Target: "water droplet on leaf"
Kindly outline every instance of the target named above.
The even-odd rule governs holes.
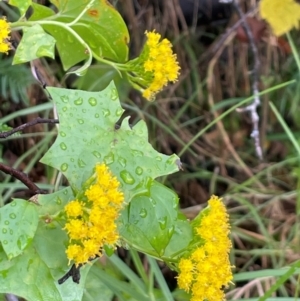
[[[135,183],[135,179],[133,177],[127,170],[124,170],[120,172],[120,176],[125,183],[131,185]]]
[[[66,137],[66,133],[62,131],[60,131],[60,136],[65,137]]]
[[[78,161],[78,166],[82,168],[86,166],[86,164],[82,159],[78,159],[77,163]]]
[[[97,105],[97,101],[96,98],[92,97],[88,99],[89,104],[92,106],[96,106]]]
[[[64,103],[68,103],[69,99],[69,97],[65,95],[63,96],[60,97],[60,98]]]
[[[170,157],[166,162],[166,164],[171,165],[175,164],[174,163],[174,157]]]
[[[63,142],[60,143],[60,147],[62,150],[66,150],[67,148],[66,144]]]
[[[7,233],[7,229],[5,228],[3,228],[2,231],[3,234],[6,234]]]
[[[67,163],[63,163],[61,166],[61,171],[65,172],[65,170],[66,172],[68,168],[68,164]]]
[[[10,213],[9,216],[11,219],[15,219],[16,218],[16,214],[12,213]]]
[[[143,208],[140,210],[140,211],[139,215],[143,218],[145,218],[147,215],[147,210]]]
[[[150,198],[149,197],[149,201],[152,203],[153,207],[155,207],[157,203],[154,199]]]
[[[121,157],[119,157],[118,160],[119,164],[123,167],[126,167],[127,161],[125,158]]]
[[[168,236],[171,240],[172,235],[173,236],[175,228],[174,226],[173,226],[169,228],[168,231]]]
[[[11,202],[10,204],[12,207],[16,206],[16,201]]]
[[[110,152],[112,153],[109,153],[106,157],[105,155],[104,160],[105,164],[106,164],[108,165],[113,163],[115,159],[114,157],[114,153]]]
[[[118,97],[118,93],[116,89],[114,87],[111,91],[111,100],[116,100]]]
[[[74,101],[75,106],[76,105],[82,105],[83,101],[83,98],[81,97],[79,98]]]
[[[9,225],[11,223],[7,220],[3,223],[5,223],[5,225]]]
[[[104,117],[106,117],[110,115],[110,110],[106,109],[103,109],[102,112]]]
[[[95,118],[99,118],[100,116],[97,112],[95,115]]]
[[[84,124],[84,120],[82,119],[77,119],[78,123],[80,124]]]
[[[93,151],[92,154],[97,158],[101,158],[101,154],[97,151]]]
[[[163,230],[166,228],[167,222],[167,218],[165,215],[165,217],[159,220],[158,223],[159,221],[159,225],[162,231]]]
[[[116,116],[118,117],[122,115],[124,111],[123,108],[118,108],[115,113]]]
[[[143,173],[143,169],[142,168],[138,166],[137,168],[136,166],[135,172],[137,175],[141,175]]]
[[[131,150],[132,155],[135,157],[140,157],[144,156],[144,153],[142,151],[136,150],[132,149],[134,150]]]

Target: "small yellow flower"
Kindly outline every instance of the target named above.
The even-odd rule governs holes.
[[[10,37],[9,36],[10,32],[10,28],[9,24],[6,20],[5,18],[0,18],[0,52],[5,53],[7,53],[10,48],[10,44],[9,41]]]
[[[294,27],[299,28],[300,12],[300,4],[293,0],[261,0],[259,8],[261,16],[269,23],[275,35],[279,36],[290,31]]]
[[[75,262],[78,261],[79,256],[81,255],[83,250],[82,251],[82,246],[75,244],[71,244],[73,245],[69,245],[66,251],[67,256],[69,259],[69,261],[74,260]]]
[[[208,201],[209,207],[204,213],[195,228],[197,234],[203,243],[203,244],[192,249],[188,257],[181,258],[178,265],[179,272],[178,279],[178,286],[188,292],[192,295],[191,301],[202,301],[206,300],[213,301],[218,301],[225,300],[225,296],[222,288],[229,284],[232,279],[232,273],[228,255],[231,247],[231,243],[228,237],[230,228],[228,215],[225,207],[220,198],[214,196]]]
[[[184,259],[181,259],[178,265],[178,267],[180,271],[180,273],[177,280],[178,282],[179,287],[189,292],[191,285],[194,279],[193,275],[194,269],[194,265],[192,260],[183,258]]]
[[[115,222],[119,215],[124,203],[124,195],[119,189],[120,184],[116,177],[113,176],[108,168],[105,164],[98,164],[95,169],[95,173],[92,177],[93,182],[84,193],[84,200],[74,200],[70,202],[65,206],[65,210],[67,218],[67,222],[64,229],[66,230],[70,239],[70,243],[66,251],[69,261],[74,261],[76,265],[83,264],[97,256],[101,256],[103,245],[115,246],[119,237],[117,230],[117,226]]]
[[[161,35],[153,31],[154,32],[146,32],[147,39],[140,57],[127,63],[130,73],[128,73],[129,80],[133,85],[133,86],[142,91],[144,97],[149,100],[153,100],[156,94],[162,90],[169,82],[175,82],[178,78],[180,68],[178,63],[176,54],[173,54],[172,45],[166,38],[161,41]]]
[[[83,215],[83,208],[84,204],[83,203],[78,201],[79,200],[74,200],[70,202],[65,206],[65,210],[68,217],[77,217]]]

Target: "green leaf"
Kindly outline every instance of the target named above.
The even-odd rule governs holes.
[[[90,46],[94,52],[106,58],[109,58],[118,62],[125,62],[128,57],[128,50],[129,36],[126,24],[121,16],[115,8],[106,0],[96,0],[74,27],[76,31]],[[64,22],[70,22],[78,16],[85,8],[87,4],[76,0],[56,0],[51,2],[57,6],[60,12],[57,16],[57,20],[61,20]]]
[[[72,87],[75,87],[79,89],[90,91],[100,91],[107,87],[111,81],[119,75],[117,71],[117,70],[106,64],[100,63],[99,64],[91,66],[87,71],[85,75],[77,78],[74,83]]]
[[[41,206],[31,205],[36,207],[41,218],[37,230],[36,234],[31,244],[26,248],[22,254],[9,261],[0,245],[0,293],[13,293],[31,301],[80,301],[83,294],[86,277],[91,265],[89,264],[80,269],[81,275],[80,285],[73,282],[70,278],[60,286],[58,283],[58,279],[65,275],[69,268],[65,252],[65,246],[68,240],[66,233],[62,230],[62,226],[59,217],[59,213],[68,201],[74,197],[70,187],[61,191],[47,195],[39,195],[38,201]]]
[[[32,3],[32,0],[9,0],[9,4],[13,6],[16,6],[20,11],[22,17],[26,12],[29,7]]]
[[[37,3],[32,3],[32,5],[33,13],[29,19],[29,21],[34,21],[42,19],[53,16],[55,14],[54,11],[47,7],[43,5],[41,5]]]
[[[161,184],[154,181],[150,187],[149,194],[141,195],[134,197],[129,205],[125,209],[119,219],[119,231],[122,238],[130,245],[141,251],[159,258],[166,257],[174,257],[174,254],[185,248],[189,243],[192,237],[192,232],[188,222],[183,220],[178,220],[178,198],[175,192]],[[185,237],[179,237],[181,235],[185,235]],[[173,237],[177,239],[176,243]],[[170,242],[172,242],[170,247]]]
[[[102,268],[98,264],[94,264],[91,269],[87,277],[84,293],[82,301],[111,301],[113,297],[114,293],[101,281],[100,269]]]
[[[40,25],[37,24],[33,26],[24,29],[24,34],[20,43],[17,49],[13,60],[13,64],[18,64],[28,62],[41,57],[46,56],[54,58],[54,53],[55,39],[44,31]]]
[[[67,70],[76,64],[88,58],[89,56],[86,48],[70,31],[74,30],[88,45],[93,53],[99,57],[106,58],[118,62],[126,62],[128,58],[128,52],[129,34],[124,20],[111,4],[105,0],[96,0],[92,5],[76,24],[74,24],[67,30],[68,23],[73,22],[87,6],[86,2],[75,0],[65,0],[61,1],[51,1],[58,7],[59,13],[47,19],[37,11],[34,12],[30,20],[42,20],[60,22],[55,24],[42,24],[43,28],[55,38],[58,51],[61,58],[64,70]]]
[[[115,129],[115,124],[121,117],[123,110],[118,99],[118,94],[112,82],[106,89],[100,92],[89,92],[56,88],[47,88],[56,105],[60,121],[59,134],[55,142],[40,161],[60,170],[68,180],[75,191],[82,190],[82,185],[91,175],[96,164],[104,162],[118,179],[121,183],[127,203],[134,195],[148,191],[148,186],[152,179],[178,171],[177,163],[179,159],[176,155],[169,156],[158,153],[148,142],[148,132],[145,122],[141,121],[131,128],[128,122],[129,117],[124,119],[119,129]]]
[[[182,253],[192,241],[193,239],[193,234],[192,229],[190,223],[186,219],[182,219],[182,220],[179,219],[175,222],[174,227],[174,231],[172,236],[167,247],[166,247],[164,255],[165,258],[175,259],[181,255],[182,255]]]
[[[21,254],[24,250],[31,242],[35,234],[37,228],[38,220],[36,205],[27,201],[19,199],[15,199],[11,203],[6,205],[0,209],[0,240],[2,244],[4,250],[8,258],[11,259]]]

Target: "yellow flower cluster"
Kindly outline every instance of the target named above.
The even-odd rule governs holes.
[[[105,164],[98,164],[95,169],[95,183],[90,186],[85,192],[85,196],[83,200],[74,200],[70,202],[65,206],[65,210],[67,218],[67,222],[65,228],[70,239],[70,243],[66,251],[69,261],[73,260],[76,265],[85,263],[97,256],[101,256],[102,249],[104,245],[108,245],[114,247],[119,237],[117,230],[117,226],[115,222],[123,205],[124,199],[123,193],[119,191],[119,181],[111,173]]]
[[[260,13],[262,17],[269,23],[272,28],[275,35],[279,36],[290,31],[294,27],[299,28],[300,12],[300,4],[293,0],[261,0],[259,10],[260,8]]]
[[[144,97],[149,100],[154,100],[156,94],[160,91],[170,82],[174,82],[178,79],[180,67],[178,63],[176,54],[173,54],[172,45],[169,40],[165,39],[161,41],[161,35],[154,31],[152,32],[146,32],[147,40],[139,57],[136,58],[126,63],[122,68],[127,71],[128,80],[133,86],[135,88],[141,91]]]
[[[10,28],[9,24],[6,20],[5,18],[1,18],[0,21],[0,52],[5,53],[7,53],[10,48],[9,37],[10,32]]]
[[[178,77],[180,68],[178,64],[176,55],[171,50],[172,45],[169,40],[163,39],[160,43],[161,35],[154,32],[146,32],[147,40],[146,45],[148,56],[144,63],[144,70],[151,73],[152,78],[152,82],[150,83],[149,87],[144,90],[143,95],[145,98],[151,100],[154,96],[159,91],[170,82],[175,82]]]
[[[231,247],[231,242],[228,237],[230,230],[226,209],[220,198],[212,196],[208,202],[209,206],[208,211],[200,220],[200,224],[195,227],[197,234],[204,241],[203,245],[199,246],[191,251],[188,257],[180,259],[178,266],[179,274],[177,279],[179,288],[191,293],[192,296],[191,301],[202,301],[206,300],[213,301],[220,301],[225,300],[225,295],[222,288],[229,284],[232,279],[232,273],[228,255]]]

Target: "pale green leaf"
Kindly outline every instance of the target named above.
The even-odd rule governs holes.
[[[55,39],[50,35],[46,33],[40,25],[36,24],[34,26],[24,29],[24,34],[20,43],[17,49],[13,60],[13,64],[18,64],[28,62],[38,58],[46,56],[54,59],[54,53]]]
[[[36,205],[25,200],[19,199],[15,199],[10,203],[0,208],[0,240],[2,244],[4,250],[8,258],[11,259],[21,254],[24,250],[31,242],[35,234],[37,228],[38,220],[37,210]]]
[[[119,180],[128,203],[135,194],[147,192],[152,179],[178,171],[177,163],[179,159],[176,155],[167,156],[155,151],[148,141],[148,132],[145,122],[141,121],[131,128],[128,122],[129,117],[124,119],[120,128],[116,129],[116,124],[124,111],[120,104],[117,91],[112,82],[106,89],[100,92],[89,92],[56,88],[47,88],[56,105],[60,121],[58,138],[41,160],[44,163],[60,170],[67,178],[73,189],[80,191],[84,182],[90,177],[96,164],[104,162]]]

